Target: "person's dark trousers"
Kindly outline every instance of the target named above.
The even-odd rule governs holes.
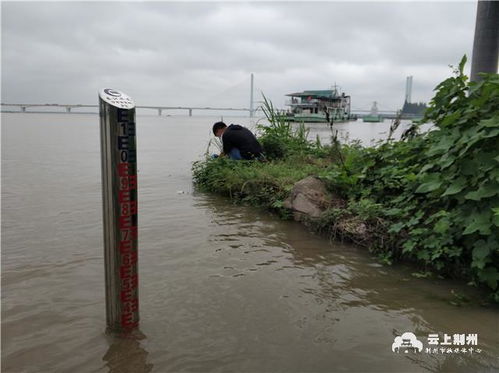
[[[229,153],[228,156],[229,154],[230,159],[235,160],[241,160],[244,158],[241,155],[240,150],[237,148],[232,148]]]

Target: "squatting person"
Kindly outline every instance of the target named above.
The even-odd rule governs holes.
[[[226,155],[235,160],[251,160],[255,159],[262,160],[264,159],[263,148],[251,131],[241,125],[233,124],[228,126],[223,122],[218,122],[213,125],[213,132],[215,136],[221,138],[223,145],[223,153],[220,155]]]

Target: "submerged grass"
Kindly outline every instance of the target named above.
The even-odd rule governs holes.
[[[340,144],[333,132],[331,145],[322,145],[319,140],[309,142],[307,130],[302,125],[295,129],[276,114],[272,105],[264,96],[264,111],[271,125],[258,127],[261,133],[259,138],[267,154],[268,162],[249,161],[237,162],[221,158],[196,162],[193,167],[194,182],[199,188],[228,196],[234,200],[264,207],[277,212],[283,217],[290,217],[289,212],[283,206],[283,202],[296,182],[312,174],[324,181],[337,200],[319,218],[309,222],[313,227],[338,239],[345,239],[367,247],[387,263],[403,259],[419,263],[422,273],[466,279],[471,284],[488,288],[492,299],[499,303],[499,78],[497,74],[486,75],[481,83],[469,83],[463,73],[464,57],[454,75],[439,84],[423,120],[412,125],[403,135],[400,141],[393,140],[391,134],[387,141],[374,147],[365,148],[355,144]],[[428,122],[434,123],[434,130],[421,134],[417,131],[420,125]]]

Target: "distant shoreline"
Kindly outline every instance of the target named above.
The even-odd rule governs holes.
[[[28,111],[24,112],[18,111],[12,111],[2,110],[0,113],[3,114],[52,114],[73,115],[77,114],[94,115],[99,115],[99,112],[76,112],[54,111]],[[186,117],[190,117],[187,115],[163,115],[159,116],[155,114],[149,114],[137,113],[138,116],[148,116],[165,118]],[[210,117],[219,118],[221,115],[195,115],[197,116],[192,116],[193,118],[200,117]],[[227,115],[223,115],[224,117],[233,118],[247,118],[247,116]]]
[[[1,113],[5,113],[24,114],[93,114],[97,115],[100,113],[96,112],[67,112],[55,111],[57,112],[51,111],[28,111],[24,112],[18,111],[10,111],[2,110]]]

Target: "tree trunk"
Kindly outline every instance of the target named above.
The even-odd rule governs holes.
[[[471,70],[471,81],[480,81],[478,73],[482,72],[487,73],[498,73],[499,30],[499,2],[493,1],[479,1],[477,5],[477,11]]]

